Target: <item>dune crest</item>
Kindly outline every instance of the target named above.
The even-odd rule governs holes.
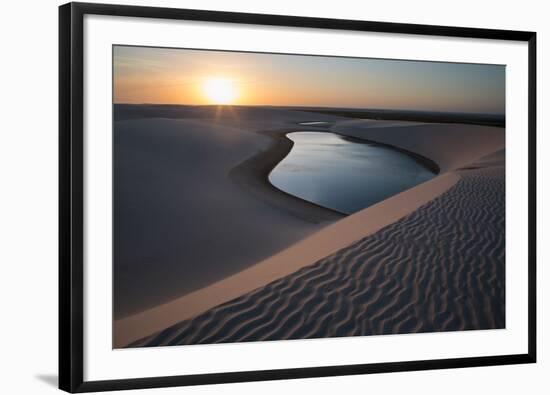
[[[123,347],[129,344],[145,346],[266,339],[335,336],[354,334],[398,333],[419,331],[494,328],[503,325],[503,306],[494,305],[498,295],[487,296],[487,291],[499,293],[505,266],[496,263],[504,249],[503,224],[504,202],[499,202],[499,196],[504,196],[504,178],[503,155],[485,163],[475,161],[504,148],[504,130],[499,128],[467,125],[393,123],[386,126],[382,121],[337,121],[330,129],[338,133],[388,144],[435,159],[442,171],[438,177],[359,212],[323,229],[281,252],[239,273],[173,301],[114,322],[114,347]],[[299,317],[300,323],[293,330],[283,325],[269,334],[258,327],[256,318],[296,313],[291,309],[302,309],[307,302],[321,310],[323,302],[332,307],[327,316],[348,312],[343,318],[330,324]],[[473,305],[470,318],[447,307],[473,292],[483,295],[484,306]],[[431,322],[421,322],[413,317],[400,317],[399,313],[421,300],[431,308]],[[438,285],[436,279],[449,282],[449,276],[475,284],[475,289],[466,288],[454,294]],[[369,276],[363,286],[369,290],[358,290],[359,284],[349,284],[349,274],[377,272],[382,278]],[[475,219],[495,223],[493,234],[481,239],[483,245],[475,246],[483,231]],[[364,315],[367,308],[373,315],[361,324],[351,324],[361,308]],[[371,293],[377,289],[382,294],[395,294],[391,303],[382,303]],[[488,263],[475,268],[475,251],[487,253]],[[456,256],[457,262],[438,263],[437,259],[444,259],[445,248]],[[332,293],[318,283],[321,277],[334,287]],[[280,307],[272,300],[275,294],[289,303]],[[442,243],[446,246],[435,257],[433,246]],[[420,241],[425,242],[423,251],[417,251],[414,245]],[[395,237],[410,233],[416,235],[410,239]],[[212,329],[202,335],[204,324]],[[231,323],[241,320],[237,329]],[[311,331],[305,334],[304,327],[312,327]],[[418,259],[422,267],[411,264]],[[330,274],[317,276],[319,270]],[[445,228],[444,221],[450,221],[450,226]],[[433,235],[446,235],[441,240]],[[342,256],[350,261],[342,264]]]
[[[404,218],[315,263],[247,294],[133,344],[137,347],[149,346],[297,339],[502,328],[505,324],[504,262],[504,217],[500,215],[504,202],[503,167],[463,171],[461,179],[449,190]]]

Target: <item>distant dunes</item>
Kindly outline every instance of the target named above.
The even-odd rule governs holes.
[[[126,303],[133,311],[116,315],[113,324],[113,344],[114,348],[214,343],[505,328],[505,129],[497,127],[455,123],[423,123],[407,121],[360,119],[302,110],[267,107],[229,107],[217,114],[217,107],[118,106],[117,133],[130,138],[124,147],[139,148],[146,154],[155,154],[155,162],[140,160],[140,153],[127,169],[140,170],[136,188],[146,198],[154,184],[155,199],[145,201],[141,208],[134,205],[136,194],[131,194],[133,205],[120,204],[123,209],[134,208],[128,219],[140,218],[141,213],[155,213],[151,226],[132,227],[125,235],[134,235],[137,228],[155,242],[131,242],[127,264],[115,266],[115,301]],[[275,193],[265,180],[268,171],[287,149],[279,144],[286,133],[298,130],[323,131],[379,143],[431,159],[440,170],[438,176],[345,218],[331,218],[319,208],[293,197]],[[144,248],[160,257],[158,266],[131,257],[142,257]],[[167,183],[165,167],[173,170]],[[325,122],[305,127],[301,122]],[[121,285],[134,286],[129,293]],[[153,149],[152,141],[163,146]]]
[[[449,190],[405,217],[317,262],[244,295],[133,343],[132,347],[334,337],[501,328],[505,327],[504,205],[505,187],[503,161],[479,167],[475,166],[459,171],[460,181]]]

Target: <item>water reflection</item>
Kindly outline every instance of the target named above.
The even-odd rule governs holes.
[[[409,155],[381,145],[359,142],[332,133],[312,132],[294,132],[286,135],[295,143],[290,152],[270,173],[269,180],[276,187],[288,193],[314,203],[349,215],[432,178],[435,174],[428,168]]]
[[[311,121],[307,122],[301,122],[298,124],[303,125],[311,125],[309,126],[317,125],[328,124],[328,122],[324,121]]]

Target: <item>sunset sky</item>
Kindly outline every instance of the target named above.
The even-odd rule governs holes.
[[[213,104],[303,106],[315,106],[490,113],[505,113],[505,67],[497,65],[484,65],[315,56],[287,55],[141,47],[115,46],[114,51],[114,103]]]

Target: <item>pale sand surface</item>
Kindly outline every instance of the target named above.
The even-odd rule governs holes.
[[[502,211],[504,196],[503,172],[502,167],[463,171],[457,185],[400,220],[356,241],[323,259],[197,316],[137,342],[132,346],[149,346],[296,339],[503,328],[505,323],[504,256],[504,218]]]
[[[388,144],[423,155],[436,161],[443,171],[439,177],[402,193],[353,215],[323,229],[303,240],[247,269],[172,301],[126,318],[115,321],[114,340],[115,347],[124,346],[147,335],[164,329],[178,322],[183,322],[141,343],[145,345],[227,341],[264,339],[265,332],[255,330],[255,324],[246,327],[257,335],[231,336],[235,328],[219,323],[238,321],[245,312],[234,306],[242,306],[239,300],[246,299],[255,306],[253,310],[262,315],[279,314],[250,296],[263,294],[268,301],[273,281],[289,281],[297,273],[334,262],[333,267],[347,264],[333,257],[345,251],[359,251],[368,256],[368,237],[382,237],[389,249],[404,248],[395,245],[395,240],[383,234],[388,231],[382,228],[392,224],[407,230],[407,225],[401,223],[422,210],[428,210],[422,216],[426,225],[425,232],[434,232],[430,227],[433,219],[441,217],[432,206],[436,197],[460,195],[467,186],[459,183],[468,177],[456,169],[470,165],[474,160],[504,148],[504,129],[467,125],[430,124],[369,121],[334,120],[329,127],[335,132]],[[397,255],[395,272],[396,276],[402,269],[411,272],[410,255]],[[410,325],[406,323],[389,329],[393,333],[403,329],[429,330],[429,325]],[[286,326],[269,332],[276,338],[288,338],[301,337],[291,331],[285,335]],[[196,319],[218,329],[208,335],[197,332]],[[357,334],[380,333],[375,330],[366,331],[364,322],[361,330],[355,325],[343,325],[350,328]],[[502,169],[502,160],[497,157],[490,164],[482,163],[480,167]],[[460,227],[462,215],[466,219],[468,214],[455,209],[452,219]],[[442,319],[435,319],[439,324],[430,326],[439,330],[456,329],[457,324],[443,326]],[[495,201],[493,206],[503,210],[498,204],[499,191],[498,187],[488,196]],[[481,174],[472,185],[482,188],[487,176]],[[370,260],[360,260],[366,265],[380,265],[381,259],[374,258]],[[320,301],[325,299],[298,294],[302,298]],[[211,318],[205,321],[203,312],[216,306],[220,306],[206,314]],[[308,337],[325,336],[327,332],[313,332]],[[449,239],[457,239],[461,236],[449,231]],[[314,281],[307,284],[310,290],[318,289]],[[350,252],[349,265],[357,261]],[[504,179],[492,173],[491,179]],[[329,332],[338,335],[333,326]],[[295,301],[294,308],[300,307],[300,303]],[[497,317],[494,322],[497,327],[500,322]],[[237,333],[242,334],[245,329],[240,328]],[[339,295],[345,300],[350,300],[344,295]],[[343,280],[335,276],[335,282]],[[373,287],[378,289],[376,283],[371,283]],[[311,117],[304,120],[320,119]],[[427,139],[432,144],[424,144]],[[470,327],[462,323],[463,328]]]
[[[292,147],[284,137],[284,130],[295,127],[297,122],[312,116],[306,113],[268,109],[242,109],[218,113],[199,107],[168,107],[149,112],[145,110],[119,115],[115,123],[114,192],[115,216],[114,317],[118,319],[140,312],[206,286],[248,267],[280,251],[343,216],[276,190],[267,183],[267,174]],[[260,133],[261,128],[280,130],[279,134]],[[316,117],[323,119],[335,119],[331,116]],[[140,119],[140,115],[156,117]]]
[[[490,153],[504,148],[505,142],[504,128],[473,125],[380,121],[358,120],[348,120],[337,123],[330,128],[333,132],[375,141],[392,145],[409,150],[433,160],[439,165],[441,174],[465,165],[477,159]]]
[[[389,223],[397,220],[432,199],[434,193],[442,193],[457,181],[457,177],[453,175],[446,175],[430,181],[339,221],[267,259],[247,269],[200,290],[196,291],[176,300],[127,318],[115,321],[115,345],[124,345],[143,336],[167,327],[177,322],[194,316],[208,309],[244,294],[279,278],[290,274],[302,267],[307,266],[347,246],[362,236],[374,233]]]

